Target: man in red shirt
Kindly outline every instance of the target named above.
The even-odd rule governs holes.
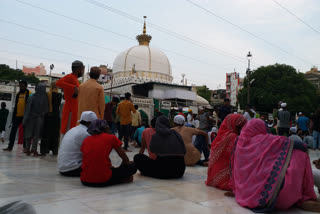
[[[67,75],[56,82],[56,86],[62,89],[63,89],[65,102],[62,113],[61,126],[61,130],[59,131],[63,134],[64,134],[70,129],[76,126],[77,125],[78,109],[78,95],[79,83],[78,78],[83,76],[84,70],[84,66],[82,62],[77,60],[72,63],[72,73]]]
[[[127,156],[124,151],[121,147],[122,143],[120,141],[116,136],[105,133],[108,128],[107,121],[98,119],[92,122],[88,129],[88,133],[92,135],[88,137],[83,141],[81,148],[81,152],[83,153],[82,160],[82,170],[80,179],[83,185],[96,187],[100,187],[129,182],[133,182],[133,174],[135,174],[137,170],[134,164],[130,164]],[[122,160],[121,166],[117,168],[113,167],[109,156],[113,148],[115,150]]]

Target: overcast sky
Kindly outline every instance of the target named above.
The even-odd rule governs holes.
[[[71,62],[78,59],[91,66],[105,64],[112,66],[115,57],[121,52],[137,44],[135,36],[142,33],[142,16],[147,15],[147,33],[152,35],[150,46],[162,49],[167,55],[172,66],[172,72],[175,82],[180,82],[182,73],[186,74],[188,84],[207,85],[210,89],[225,88],[226,73],[236,71],[243,77],[247,67],[246,55],[250,50],[253,56],[252,61],[252,68],[277,63],[283,63],[291,65],[302,72],[309,70],[313,66],[320,66],[320,0],[276,0],[283,6],[314,29],[308,27],[287,11],[272,0],[191,0],[204,10],[185,0],[70,0],[0,0],[0,64],[7,64],[14,68],[18,59],[18,69],[25,65],[38,65],[41,61],[45,64],[48,72],[50,63],[55,65],[53,73],[70,72]],[[152,26],[158,26],[165,30],[161,31]],[[45,8],[48,12],[35,7]],[[100,7],[92,3],[99,2]],[[50,11],[60,15],[53,15]],[[43,32],[49,32],[55,36]],[[33,5],[27,5],[22,2]]]

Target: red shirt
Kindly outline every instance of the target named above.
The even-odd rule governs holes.
[[[185,117],[185,114],[181,112],[179,112],[178,115],[183,115],[181,116]]]
[[[112,166],[109,156],[111,151],[121,146],[122,144],[116,136],[103,133],[102,134],[90,136],[85,139],[81,147],[81,152],[83,153],[82,166],[82,170],[80,180],[84,182],[93,183],[102,183],[106,182],[111,178],[112,174],[111,166]]]

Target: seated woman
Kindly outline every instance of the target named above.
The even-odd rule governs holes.
[[[305,145],[300,142],[290,140],[288,137],[278,136],[272,135],[267,133],[267,128],[264,122],[259,119],[251,119],[242,130],[238,140],[233,158],[231,184],[237,201],[241,206],[250,208],[253,212],[270,212],[276,209],[285,210],[295,205],[305,210],[319,212],[320,210],[320,203],[316,201],[316,195],[313,188],[314,184],[310,161]]]
[[[246,118],[242,115],[238,114],[229,114],[224,120],[218,132],[217,136],[211,145],[211,155],[209,161],[208,174],[206,183],[208,186],[212,186],[220,189],[227,190],[231,190],[229,183],[231,174],[230,161],[232,153],[234,149],[235,142],[242,128],[247,122]]]
[[[154,160],[158,157],[155,154],[150,151],[150,144],[152,136],[156,133],[155,126],[156,122],[156,118],[153,118],[151,121],[151,128],[146,128],[142,133],[141,141],[141,145],[140,149],[139,154],[144,154],[145,149],[147,149],[149,156],[149,157]]]
[[[82,145],[81,150],[83,154],[82,166],[82,170],[80,179],[83,185],[95,187],[102,187],[121,183],[132,182],[133,180],[133,176],[137,170],[134,164],[130,164],[127,156],[124,151],[121,147],[122,143],[120,141],[116,136],[105,133],[108,128],[107,121],[99,119],[92,121],[88,129],[88,133],[92,135],[84,140]],[[114,168],[111,163],[109,156],[113,148],[122,159],[122,163],[119,168]]]
[[[157,132],[152,136],[150,144],[150,151],[158,157],[154,160],[143,154],[138,154],[134,156],[134,161],[138,169],[142,175],[163,179],[178,178],[182,177],[185,171],[185,167],[184,156],[186,152],[185,146],[182,137],[175,131],[170,129],[169,119],[165,116],[161,116],[157,119],[155,128]]]

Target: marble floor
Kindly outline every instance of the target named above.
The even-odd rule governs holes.
[[[28,157],[23,154],[21,145],[16,146],[12,152],[2,152],[2,148],[5,148],[7,144],[1,144],[0,160],[0,204],[4,204],[11,201],[22,200],[33,205],[37,213],[54,214],[82,214],[115,213],[120,214],[129,213],[150,214],[193,213],[210,214],[215,213],[238,214],[253,213],[250,211],[241,207],[236,203],[234,198],[228,198],[224,196],[224,192],[205,185],[206,173],[207,168],[198,166],[194,167],[187,167],[185,175],[182,179],[172,180],[159,180],[141,176],[139,173],[135,174],[133,183],[114,186],[103,188],[90,188],[82,186],[78,178],[68,178],[60,176],[56,170],[56,157],[52,156],[40,157]],[[120,164],[120,157],[119,159],[113,151],[111,158],[114,165]],[[312,160],[320,157],[320,151],[311,151],[310,156]],[[275,213],[309,213],[296,209],[292,209],[285,212],[281,211]],[[132,161],[133,156],[138,150],[134,148],[134,151],[127,153]]]

